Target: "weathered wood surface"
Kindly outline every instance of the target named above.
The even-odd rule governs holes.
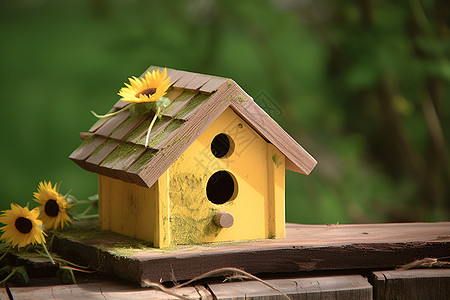
[[[63,285],[24,287],[14,287],[10,288],[12,294],[15,299],[81,299],[85,300],[98,299],[106,300],[119,299],[177,299],[175,296],[151,289],[138,287],[124,283],[103,281],[105,282]],[[345,275],[347,276],[316,277],[268,280],[266,282],[284,293],[292,299],[306,299],[310,300],[319,299],[372,300],[372,287],[366,279],[359,275]],[[218,283],[214,284],[206,283],[202,285],[190,286],[169,291],[190,299],[286,299],[281,293],[257,281],[238,281],[236,282]],[[1,299],[7,299],[6,293],[3,288],[0,292]]]
[[[449,256],[450,248],[450,222],[434,223],[375,224],[365,225],[310,225],[288,224],[286,230],[286,239],[264,240],[178,247],[174,249],[137,251],[131,256],[123,256],[115,254],[110,249],[130,238],[106,231],[100,238],[81,240],[59,238],[54,241],[54,249],[72,260],[84,264],[90,263],[100,267],[106,273],[115,274],[125,279],[141,282],[145,280],[156,282],[189,279],[209,271],[224,267],[233,267],[242,269],[253,274],[327,270],[374,269],[385,269],[394,268],[427,257],[439,258]]]
[[[370,280],[374,288],[374,299],[379,300],[390,299],[403,300],[445,300],[450,299],[450,269],[413,269],[409,270],[393,270],[372,272]]]
[[[284,293],[292,299],[304,300],[325,299],[368,300],[372,300],[372,287],[368,280],[359,275],[348,275],[347,276],[315,277],[269,280],[266,282]],[[268,287],[257,281],[244,281],[239,282],[216,284],[209,284],[208,287],[217,299],[287,299],[275,290]]]
[[[306,276],[280,279],[270,279],[264,281],[293,299],[305,299],[309,300],[322,299],[363,300],[367,299],[382,300],[388,299],[427,300],[444,300],[449,299],[450,291],[450,269],[415,269],[411,270],[396,270],[376,271],[371,273],[369,280],[361,275]],[[32,286],[26,287],[11,287],[12,296],[16,299],[76,299],[83,298],[83,300],[100,299],[104,300],[121,299],[178,299],[174,296],[158,291],[123,282],[105,280],[74,285],[48,285],[54,283],[54,279],[49,278],[32,281]],[[190,299],[286,299],[281,293],[257,281],[240,281],[236,278],[231,282],[208,281],[169,291]],[[0,299],[7,299],[6,291],[0,288]]]
[[[61,299],[68,300],[115,300],[124,299],[135,300],[140,299],[144,300],[153,299],[180,299],[159,291],[142,288],[122,283],[102,282],[100,283],[91,283],[63,285],[32,287],[11,287],[10,289],[14,299],[26,299],[47,300],[52,299],[57,300]],[[177,289],[176,293],[181,295],[190,299],[201,299],[200,295],[194,287],[185,287]],[[5,289],[0,289],[0,299],[8,299]]]

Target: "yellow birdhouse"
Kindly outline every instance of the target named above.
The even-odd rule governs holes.
[[[316,165],[316,161],[242,90],[232,79],[167,69],[171,85],[166,95],[170,100],[170,104],[162,110],[150,133],[147,147],[145,142],[148,129],[155,113],[130,115],[130,111],[125,110],[109,118],[98,120],[84,136],[84,141],[69,157],[84,169],[98,174],[100,228],[148,241],[158,248],[174,245],[270,238],[285,238],[285,169],[308,175]],[[110,112],[119,111],[130,103],[119,100]],[[160,69],[152,66],[147,71]]]

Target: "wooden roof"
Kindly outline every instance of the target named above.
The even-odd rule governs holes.
[[[166,69],[173,85],[165,96],[171,100],[171,104],[162,111],[162,118],[157,120],[151,132],[148,147],[144,146],[148,128],[153,116],[152,114],[131,117],[127,110],[108,119],[100,119],[89,130],[88,136],[84,141],[70,156],[73,161],[86,170],[146,187],[152,186],[157,180],[198,137],[227,107],[231,108],[268,142],[272,144],[286,156],[286,168],[299,173],[309,174],[315,166],[317,162],[265,112],[231,79],[175,70]],[[129,103],[119,100],[109,112],[115,112]],[[147,71],[161,68],[152,65]]]

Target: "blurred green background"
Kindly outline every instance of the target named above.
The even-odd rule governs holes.
[[[2,105],[0,118],[2,137],[1,158],[0,209],[6,209],[12,201],[24,205],[30,200],[40,180],[62,181],[61,192],[72,190],[72,194],[82,199],[97,192],[96,175],[84,171],[67,158],[80,143],[79,132],[86,131],[96,119],[88,111],[105,112],[118,100],[117,92],[130,75],[139,75],[151,64],[233,78],[263,106],[274,102],[282,109],[269,111],[276,120],[320,162],[309,177],[287,171],[287,221],[304,223],[347,223],[449,220],[450,210],[449,120],[450,114],[450,79],[449,2],[445,0],[374,1],[368,0],[341,1],[323,0],[222,1],[204,0],[186,1],[104,0],[65,1],[59,0],[0,0],[0,85]]]

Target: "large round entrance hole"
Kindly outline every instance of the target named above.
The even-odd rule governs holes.
[[[211,150],[213,155],[218,158],[221,158],[227,155],[230,151],[232,147],[232,142],[230,137],[223,133],[219,133],[221,134],[216,135],[212,141],[211,144]]]
[[[237,188],[235,180],[229,172],[225,171],[218,171],[212,175],[209,179],[207,183],[206,190],[208,200],[215,204],[223,204],[231,200],[235,197]]]

